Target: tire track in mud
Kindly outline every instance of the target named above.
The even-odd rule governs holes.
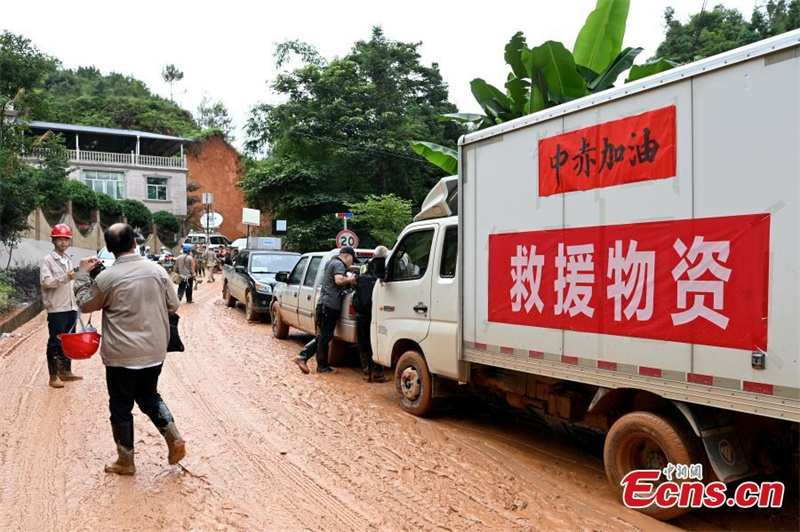
[[[277,441],[264,428],[269,420],[260,408],[247,410],[222,408],[220,399],[241,405],[243,398],[239,397],[232,401],[230,395],[239,393],[241,381],[236,381],[236,390],[224,390],[218,386],[213,374],[221,367],[231,367],[231,361],[220,365],[218,359],[209,367],[205,358],[199,358],[197,366],[203,373],[204,379],[194,380],[188,372],[177,375],[181,387],[188,388],[197,387],[191,398],[195,406],[204,412],[207,420],[217,423],[225,433],[233,433],[233,437],[229,438],[229,446],[235,449],[237,457],[253,468],[273,487],[278,486],[282,505],[289,508],[295,507],[294,516],[302,521],[304,527],[318,529],[322,523],[329,530],[363,530],[371,526],[354,508],[361,506],[356,499],[343,500],[325,486],[324,478],[314,477],[298,467],[286,451],[287,445],[281,441]],[[208,334],[207,330],[198,331],[197,322],[192,323],[190,314],[189,319],[182,320],[189,338],[204,337],[205,353],[229,353],[235,358],[230,350],[232,346],[223,345],[218,335]],[[204,296],[198,302],[206,302],[209,296]],[[292,493],[299,494],[296,498],[288,497]],[[221,307],[213,302],[209,302],[212,306]],[[239,309],[229,309],[235,313]],[[199,352],[196,356],[203,357]]]

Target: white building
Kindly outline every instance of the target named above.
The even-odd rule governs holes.
[[[105,193],[116,199],[134,199],[142,202],[152,211],[169,211],[181,219],[186,217],[187,176],[188,170],[183,148],[188,139],[146,132],[47,122],[29,122],[28,126],[32,134],[41,135],[49,131],[63,136],[69,155],[71,169],[70,178],[80,180],[96,191]]]

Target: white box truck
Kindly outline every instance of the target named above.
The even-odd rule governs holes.
[[[494,392],[515,406],[533,409],[556,425],[593,427],[607,432],[603,456],[608,478],[615,488],[629,471],[667,467],[669,463],[704,463],[706,477],[728,483],[783,467],[797,468],[800,412],[800,326],[798,268],[800,227],[800,30],[783,35],[468,135],[459,141],[459,176],[445,179],[430,193],[419,216],[400,235],[374,293],[372,339],[376,362],[393,367],[402,406],[412,414],[426,414],[437,397],[449,395],[461,384]],[[644,511],[665,520],[686,510],[651,505]]]

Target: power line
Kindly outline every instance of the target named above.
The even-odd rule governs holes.
[[[413,158],[402,154],[360,146],[345,142],[329,138],[321,137],[299,131],[293,128],[290,132],[303,136],[330,143],[341,145],[353,149],[376,153],[408,160],[415,162],[421,162],[423,158]]]
[[[703,0],[702,7],[697,19],[697,25],[692,46],[691,61],[693,61],[696,53],[696,47],[698,42],[699,34],[701,30],[701,26],[702,18],[706,8],[707,0]]]

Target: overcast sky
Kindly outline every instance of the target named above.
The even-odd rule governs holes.
[[[267,87],[276,74],[273,56],[273,43],[295,38],[314,45],[327,59],[345,55],[356,40],[369,39],[372,26],[381,25],[387,38],[407,42],[423,42],[420,50],[423,64],[438,63],[450,91],[450,99],[463,113],[480,111],[469,90],[469,81],[477,76],[501,87],[509,70],[503,59],[503,48],[515,31],[523,31],[530,46],[555,39],[570,49],[586,17],[594,7],[595,0],[481,0],[294,0],[290,1],[204,0],[139,0],[133,3],[116,0],[4,0],[0,16],[0,27],[30,38],[39,49],[60,59],[66,68],[94,65],[105,73],[113,71],[129,74],[145,82],[152,91],[169,98],[169,88],[159,75],[164,65],[174,62],[186,75],[175,87],[175,101],[194,113],[204,94],[225,103],[235,118],[237,145],[243,140],[241,129],[254,102],[277,100]],[[653,55],[664,34],[663,11],[670,5],[681,20],[701,9],[703,0],[632,0],[623,46],[643,46],[640,63]],[[738,9],[749,19],[756,0],[725,0],[724,6]],[[712,0],[706,9],[720,3]]]

